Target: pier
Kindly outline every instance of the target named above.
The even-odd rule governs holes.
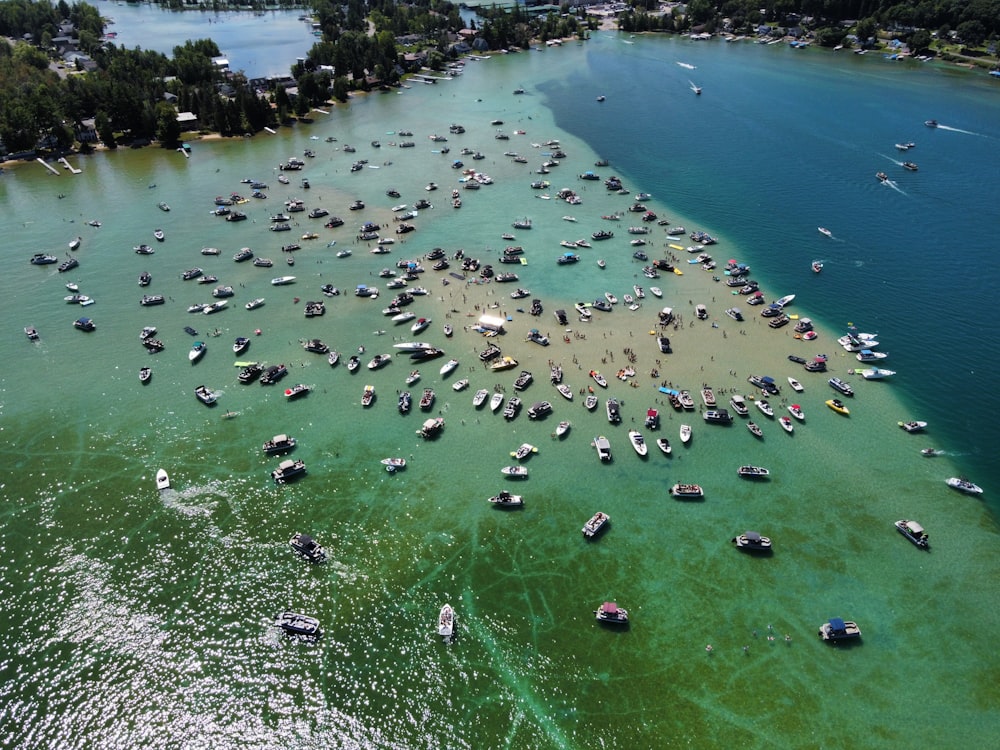
[[[66,158],[63,157],[58,160],[71,174],[80,174],[83,170],[76,169],[70,164]]]
[[[60,173],[54,168],[40,157],[35,160],[55,175],[59,176]]]

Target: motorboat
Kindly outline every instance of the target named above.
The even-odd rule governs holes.
[[[381,464],[387,467],[387,471],[390,473],[406,468],[407,463],[405,458],[399,457],[387,457],[380,460]]]
[[[856,358],[859,362],[876,362],[888,357],[888,354],[884,352],[877,352],[870,349],[863,349],[855,354]]]
[[[664,455],[670,455],[672,451],[672,446],[667,438],[660,438],[656,440],[657,447],[662,451]]]
[[[275,286],[287,285],[295,282],[296,278],[295,276],[279,276],[271,280],[271,284]]]
[[[445,364],[440,367],[439,373],[442,377],[447,376],[457,368],[459,364],[459,360],[455,359],[449,359]]]
[[[463,390],[469,386],[470,379],[464,378],[457,381],[452,385],[452,389],[457,392]]]
[[[621,422],[620,405],[618,400],[614,398],[609,398],[606,402],[606,413],[609,424],[617,424]]]
[[[904,519],[896,521],[894,525],[900,533],[908,539],[916,546],[923,549],[929,549],[929,543],[928,535],[921,525],[914,521]]]
[[[289,541],[289,543],[293,550],[304,557],[311,562],[319,563],[325,561],[327,556],[324,548],[309,535],[301,532],[296,532]]]
[[[979,486],[968,480],[958,477],[951,477],[946,480],[947,485],[961,492],[968,494],[978,495],[983,493],[983,489]]]
[[[287,366],[283,364],[270,366],[260,375],[260,381],[262,385],[273,385],[288,374]]]
[[[636,453],[640,456],[646,456],[648,452],[648,447],[644,440],[643,434],[636,430],[628,430],[628,437],[631,444]]]
[[[299,635],[309,637],[318,637],[322,634],[319,622],[316,618],[306,615],[289,611],[280,614],[276,621],[276,625],[286,632],[295,635]]]
[[[364,387],[361,399],[361,403],[363,407],[369,407],[373,403],[375,396],[375,387],[369,384],[364,386]]]
[[[511,420],[515,419],[519,412],[522,405],[522,402],[520,398],[516,396],[511,396],[507,401],[503,413],[503,417],[507,420]]]
[[[794,425],[791,418],[786,416],[782,416],[778,418],[778,420],[780,425],[787,433],[791,434],[794,430]]]
[[[251,363],[244,368],[238,375],[238,379],[240,383],[246,385],[253,382],[262,375],[263,369],[259,364]]]
[[[573,393],[571,387],[564,383],[560,383],[555,385],[556,389],[562,396],[568,400],[573,400]]]
[[[494,392],[490,399],[489,407],[492,412],[496,412],[500,407],[503,403],[504,397],[503,393],[499,392]]]
[[[170,489],[170,480],[167,472],[162,468],[157,470],[156,476],[155,478],[157,490],[163,490]]]
[[[451,605],[446,603],[441,608],[439,614],[437,631],[439,635],[446,638],[451,637],[454,631],[455,617],[454,610]]]
[[[328,364],[332,367],[337,365],[339,361],[340,357],[340,353],[335,350],[330,350],[327,355]]]
[[[592,538],[598,534],[604,529],[610,521],[610,516],[603,512],[598,511],[586,522],[582,529],[583,535],[588,538]]]
[[[629,621],[629,615],[627,610],[618,606],[615,602],[604,602],[600,606],[594,613],[597,621],[601,623],[616,625],[626,625]]]
[[[763,399],[757,399],[755,403],[756,403],[757,407],[765,416],[770,417],[774,417],[774,412],[773,408],[767,400],[762,398]]]
[[[847,416],[850,414],[849,408],[844,405],[839,399],[830,399],[825,401],[826,405],[837,413]]]
[[[730,404],[737,414],[742,417],[748,415],[749,409],[743,396],[739,394],[734,394],[730,399]]]
[[[196,341],[189,351],[188,356],[190,362],[194,363],[200,360],[204,355],[207,349],[207,345],[201,341]]]
[[[234,354],[239,355],[245,352],[249,348],[251,341],[248,337],[237,337],[234,342],[233,349]]]
[[[486,389],[479,389],[474,395],[472,403],[475,408],[480,408],[486,401],[489,395],[489,391]]]
[[[818,633],[821,638],[825,641],[835,641],[855,639],[861,637],[861,632],[857,624],[852,621],[846,621],[840,618],[831,618],[828,622],[820,626]]]
[[[818,227],[818,231],[822,234],[828,237],[832,237],[832,231],[824,227]]]
[[[608,383],[605,377],[599,372],[595,370],[591,370],[589,374],[592,378],[599,386],[603,388],[607,388]]]
[[[265,455],[278,455],[292,450],[296,447],[297,443],[296,439],[286,434],[279,434],[262,444],[262,449]]]
[[[584,401],[584,407],[589,411],[593,411],[598,405],[599,401],[597,397],[592,394],[586,397]]]
[[[493,362],[490,366],[490,371],[500,371],[510,369],[517,366],[519,363],[516,359],[507,355],[505,355]]]
[[[754,436],[759,438],[763,438],[763,431],[757,424],[752,421],[748,421],[747,428]]]
[[[910,433],[919,432],[923,430],[927,427],[927,422],[923,421],[916,420],[912,421],[901,421],[897,423],[900,428]]]
[[[206,405],[212,405],[217,401],[218,395],[210,390],[204,385],[199,385],[194,390],[197,399]]]
[[[419,430],[416,431],[417,434],[425,439],[430,439],[436,436],[442,431],[446,421],[441,417],[426,419]]]
[[[804,387],[802,385],[800,381],[793,377],[789,376],[787,377],[790,387],[795,391],[800,393],[804,391]]]
[[[682,499],[695,498],[704,498],[704,493],[703,489],[700,485],[694,484],[690,484],[678,483],[671,486],[670,493],[673,497]]]
[[[422,317],[416,320],[411,327],[411,331],[414,333],[418,333],[422,331],[428,327],[431,323],[431,319]]]
[[[695,406],[693,398],[688,390],[681,390],[676,396],[683,409],[688,410],[693,410]]]
[[[495,507],[522,507],[524,503],[523,497],[509,492],[510,491],[502,490],[496,495],[487,499]]]
[[[528,475],[528,468],[520,465],[512,465],[501,468],[500,473],[511,478],[526,478]]]
[[[293,400],[308,394],[311,390],[311,387],[305,384],[300,383],[285,389],[284,395],[287,400]]]
[[[865,380],[883,379],[896,374],[895,371],[875,367],[856,370],[856,372],[860,373]]]
[[[751,552],[760,551],[765,552],[771,550],[771,540],[755,531],[747,531],[731,540],[736,548]]]
[[[594,438],[593,443],[597,452],[601,462],[609,462],[612,460],[612,456],[610,444],[607,438],[602,435]]]
[[[945,454],[944,452],[933,448],[923,448],[920,452],[922,456],[927,457],[934,457]]]
[[[787,408],[791,415],[800,421],[804,421],[805,418],[803,410],[799,404],[790,404]]]
[[[737,472],[739,477],[749,479],[762,479],[770,477],[770,472],[767,468],[753,465],[743,465],[738,468]]]
[[[248,310],[253,310],[263,306],[265,301],[264,298],[256,298],[246,303],[245,308]]]
[[[387,354],[376,354],[369,362],[366,367],[370,370],[376,370],[391,362],[391,355]]]
[[[835,390],[846,396],[853,396],[853,389],[849,384],[839,378],[833,377],[828,380],[828,384]]]
[[[540,401],[532,404],[527,411],[529,419],[540,419],[552,413],[552,406],[550,402],[546,401]]]
[[[691,440],[692,434],[692,430],[691,426],[686,424],[682,424],[679,429],[679,434],[682,444],[687,444]]]

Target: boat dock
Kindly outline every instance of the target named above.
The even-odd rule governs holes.
[[[59,176],[59,172],[49,164],[39,157],[35,160],[55,175]]]
[[[325,115],[329,115],[330,113],[329,111],[318,108],[313,108],[313,110],[312,111],[320,113]]]
[[[73,167],[68,161],[67,159],[63,157],[58,160],[71,174],[79,174],[83,171]]]
[[[276,134],[276,132],[274,129],[265,126],[264,129],[266,131],[271,134]]]

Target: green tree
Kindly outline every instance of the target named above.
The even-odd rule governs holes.
[[[108,149],[115,149],[117,145],[110,119],[104,111],[100,109],[95,116],[95,129],[100,139]]]
[[[181,127],[177,120],[177,113],[172,105],[165,102],[159,102],[156,108],[156,139],[160,142],[163,147],[174,148],[180,143]]]

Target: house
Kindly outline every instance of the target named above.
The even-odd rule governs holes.
[[[199,120],[197,114],[190,112],[177,112],[176,120],[183,130],[197,130],[199,127]]]

